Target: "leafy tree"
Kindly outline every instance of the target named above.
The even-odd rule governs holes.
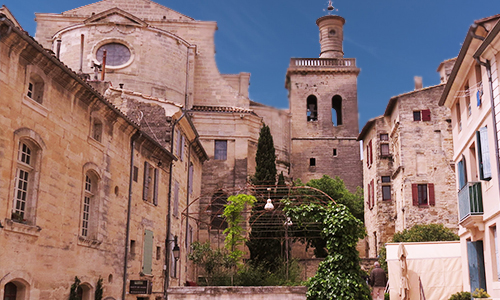
[[[298,206],[292,206],[289,202],[285,204],[285,213],[295,221],[302,222],[305,218],[306,222],[313,221],[320,225],[322,236],[326,242],[326,247],[328,251],[328,255],[323,262],[320,263],[317,273],[307,283],[308,288],[307,295],[307,299],[321,300],[325,299],[349,299],[366,300],[371,299],[369,288],[361,275],[362,273],[359,263],[360,259],[356,247],[358,240],[366,235],[363,224],[360,220],[353,216],[349,209],[344,205],[331,203],[327,205],[323,205],[315,203],[305,204]]]
[[[231,276],[234,272],[233,269],[236,265],[237,262],[234,257],[226,248],[218,249],[213,249],[208,241],[205,243],[195,242],[191,245],[192,251],[188,254],[188,258],[195,264],[199,266],[204,270],[205,280],[205,284],[209,286],[218,285],[229,285]]]
[[[459,236],[450,229],[441,224],[425,224],[423,225],[414,225],[412,228],[403,230],[402,232],[398,232],[393,235],[392,241],[397,243],[402,242],[420,242],[443,241],[451,241],[460,240]],[[379,261],[383,269],[387,271],[387,267],[386,256],[387,255],[385,245],[379,250]]]
[[[263,124],[263,126],[260,131],[255,161],[256,161],[256,171],[252,180],[253,185],[265,185],[270,186],[275,185],[276,181],[276,176],[277,172],[276,167],[276,158],[274,145],[273,138],[271,134],[270,129],[267,125]]]
[[[309,189],[298,189],[297,194],[303,194],[302,198],[304,202],[310,201],[308,206],[309,210],[304,213],[300,220],[293,220],[295,228],[300,229],[295,231],[294,237],[306,242],[308,247],[313,247],[315,256],[318,257],[326,257],[328,253],[326,249],[326,240],[318,236],[322,225],[314,221],[324,213],[323,205],[314,199],[315,194],[322,195],[318,192],[313,192]],[[361,188],[354,195],[346,188],[343,181],[338,176],[334,179],[324,174],[323,178],[310,180],[306,185],[322,191],[335,200],[336,203],[345,205],[356,218],[363,220],[363,198]],[[300,186],[305,185],[298,179],[294,184]]]

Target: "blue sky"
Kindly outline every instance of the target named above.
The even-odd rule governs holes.
[[[334,0],[333,5],[339,10],[334,13],[344,17],[346,21],[344,28],[344,52],[346,58],[356,58],[361,71],[358,80],[358,101],[360,117],[360,129],[369,119],[382,114],[390,97],[413,90],[413,76],[423,76],[424,87],[439,84],[439,76],[436,71],[441,61],[457,56],[468,29],[474,20],[500,13],[500,0],[349,0]],[[288,108],[287,92],[284,87],[285,75],[291,57],[315,58],[319,56],[320,49],[318,29],[314,21],[324,14],[329,0],[254,0],[248,1],[226,0],[157,0],[158,3],[198,20],[217,21],[219,30],[216,34],[216,59],[221,73],[251,72],[250,98],[255,101],[282,108]],[[1,0],[10,9],[25,30],[34,35],[36,27],[34,20],[34,12],[58,13],[94,2],[89,0]]]

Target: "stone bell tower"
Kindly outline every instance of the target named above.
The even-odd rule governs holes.
[[[300,179],[304,182],[327,175],[333,177],[338,176],[343,180],[350,191],[354,192],[357,186],[362,187],[362,169],[359,144],[356,140],[358,133],[357,77],[360,71],[354,58],[344,58],[343,45],[343,27],[346,19],[336,15],[327,15],[320,18],[315,22],[319,26],[321,51],[319,58],[292,58],[286,76],[286,87],[289,92],[289,99],[291,118],[291,137],[290,176],[294,179]],[[334,10],[331,5],[328,10]]]

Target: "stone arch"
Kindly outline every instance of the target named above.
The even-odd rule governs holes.
[[[309,95],[307,98],[306,108],[307,116],[307,121],[317,121],[318,119],[318,101],[316,96],[314,95]]]
[[[342,113],[342,98],[340,95],[336,95],[332,97],[332,110],[331,108],[332,116],[332,122],[334,126],[339,126],[343,124]]]
[[[33,285],[33,279],[31,275],[27,272],[23,271],[14,271],[9,273],[2,278],[0,278],[0,299],[4,299],[5,295],[5,288],[7,284],[11,283],[15,285],[16,289],[16,300],[27,300],[31,298],[31,288]]]

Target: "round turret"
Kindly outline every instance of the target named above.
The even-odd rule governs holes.
[[[316,24],[318,25],[320,33],[320,39],[321,49],[320,58],[342,58],[344,54],[343,51],[343,26],[345,23],[345,19],[342,17],[334,15],[328,15],[317,19]]]

